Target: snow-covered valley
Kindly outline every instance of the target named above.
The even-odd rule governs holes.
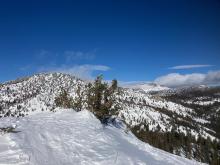
[[[15,164],[20,165],[64,165],[76,164],[89,165],[97,164],[104,165],[110,164],[127,165],[143,165],[147,164],[152,165],[160,165],[177,164],[181,165],[200,164],[199,162],[194,161],[174,155],[153,147],[137,139],[132,133],[128,132],[122,127],[109,126],[103,127],[99,120],[95,118],[93,114],[86,110],[78,112],[62,109],[55,113],[47,112],[39,113],[22,118],[17,119],[13,118],[1,118],[0,123],[2,125],[15,125],[17,133],[11,133],[0,135],[0,164],[3,165]]]

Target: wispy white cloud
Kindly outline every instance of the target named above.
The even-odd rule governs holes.
[[[92,79],[94,78],[93,75],[95,71],[106,71],[110,70],[110,67],[103,65],[92,65],[86,64],[84,65],[79,65],[71,66],[63,65],[59,67],[41,67],[37,70],[40,72],[57,72],[69,74],[76,76],[83,79]]]
[[[110,67],[103,65],[88,65],[90,64],[77,65],[78,62],[81,61],[80,62],[94,59],[96,55],[95,54],[97,50],[97,49],[92,50],[87,52],[81,51],[68,50],[60,52],[53,52],[48,50],[42,49],[35,53],[35,61],[34,63],[23,66],[22,66],[18,69],[23,72],[27,72],[30,70],[33,72],[60,72],[70,74],[85,79],[93,79],[93,76],[94,72],[98,71],[98,72],[102,71],[106,71],[110,69]]]
[[[32,67],[32,65],[26,65],[19,68],[19,70],[23,72],[25,72],[31,69]]]
[[[198,68],[211,67],[215,65],[204,64],[206,65],[202,65],[196,64],[198,65],[182,65],[170,67],[169,69],[176,69],[174,70],[183,69],[189,69]]]
[[[90,52],[74,51],[66,51],[65,50],[64,55],[66,59],[66,62],[69,62],[77,60],[91,60],[95,58],[95,56],[94,52]]]
[[[180,87],[185,86],[202,85],[216,85],[220,84],[220,71],[211,71],[209,72],[204,74],[200,73],[185,74],[173,73],[156,78],[154,82],[159,84],[162,85],[170,87]]]
[[[68,50],[60,52],[53,52],[48,50],[42,49],[35,53],[35,59],[38,61],[45,61],[45,59],[49,59],[53,61],[59,62],[60,58],[61,59],[67,63],[74,62],[81,60],[92,60],[94,59],[96,55],[97,49],[96,49],[89,51],[82,51]]]
[[[51,56],[51,52],[47,50],[43,49],[39,50],[41,51],[36,52],[35,57],[37,60],[43,60],[49,56]]]

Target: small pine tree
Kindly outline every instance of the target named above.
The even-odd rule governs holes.
[[[114,79],[112,80],[111,89],[114,91],[116,91],[118,87],[118,83],[116,79]]]
[[[103,82],[103,77],[104,76],[100,75],[95,80],[93,84],[88,84],[87,88],[87,101],[88,109],[91,110],[102,123],[106,123],[108,118],[112,115],[113,109],[113,104],[115,103],[114,92],[116,91],[117,87],[117,80],[113,80],[112,83],[113,84],[109,87],[107,83]]]
[[[97,117],[98,117],[102,122],[104,118],[105,119],[108,114],[109,116],[108,109],[108,108],[105,103],[106,103],[106,102],[105,98],[106,100],[107,90],[107,84],[102,82],[103,80],[103,76],[101,75],[97,77],[94,83],[93,90],[93,101],[94,99],[93,108],[94,112]]]
[[[73,107],[72,104],[72,100],[69,96],[66,90],[65,89],[61,89],[61,92],[59,96],[55,98],[55,102],[56,106],[66,108],[72,108]]]
[[[83,91],[82,93],[81,88],[79,85],[76,92],[76,96],[77,95],[73,102],[73,108],[77,111],[81,111],[83,106]]]

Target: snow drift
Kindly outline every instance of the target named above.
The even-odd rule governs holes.
[[[61,109],[55,113],[49,112],[44,112],[17,119],[15,118],[1,118],[0,121],[1,126],[13,125],[19,133],[11,133],[0,135],[0,164],[3,165],[15,164],[22,165],[60,165],[81,164],[85,165],[106,164],[116,164],[121,165],[138,164],[142,165],[143,164],[157,165],[162,164],[164,165],[169,164],[177,164],[181,165],[186,164],[200,164],[200,163],[177,156],[155,148],[138,140],[132,133],[127,132],[121,128],[117,128],[113,126],[108,126],[104,127],[100,124],[99,120],[94,117],[93,114],[85,110],[80,112],[76,112],[72,110],[67,110]]]

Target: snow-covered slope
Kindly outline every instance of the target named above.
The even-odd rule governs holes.
[[[205,155],[195,157],[196,154],[203,150],[198,142],[196,146],[196,140],[200,137],[204,139],[219,140],[220,138],[219,130],[220,112],[220,89],[216,89],[202,88],[189,88],[182,90],[163,90],[159,92],[146,92],[139,89],[123,88],[119,88],[117,93],[115,93],[116,100],[115,101],[120,107],[117,114],[119,118],[125,122],[132,132],[137,135],[139,131],[145,131],[145,135],[152,132],[168,136],[176,134],[186,138],[193,136],[193,139],[195,136],[194,144],[190,143],[193,149],[190,152],[186,150],[186,145],[178,139],[175,139],[180,143],[174,147],[172,142],[168,141],[169,144],[172,150],[170,151],[170,147],[160,145],[162,149],[186,157],[198,160],[199,161],[207,162],[209,161],[204,161]],[[80,87],[83,98],[84,104],[82,109],[86,109],[86,101],[85,97],[82,93],[86,91],[88,83],[70,75],[58,73],[53,73],[42,74],[44,73],[5,83],[0,85],[0,117],[18,117],[30,115],[40,112],[57,111],[55,101],[54,103],[55,97],[59,95],[61,89],[65,89],[73,100],[75,99],[78,88]],[[158,143],[150,143],[148,139],[140,138],[140,139],[153,145]],[[160,136],[158,141],[163,141],[163,138]],[[213,144],[214,148],[210,148],[210,153],[215,147]],[[151,134],[147,136],[150,138]],[[189,142],[193,140],[190,138]],[[135,133],[133,128],[135,128]]]
[[[0,165],[7,165],[11,164],[24,165],[68,165],[72,164],[93,165],[106,165],[110,164],[127,165],[143,165],[147,164],[152,165],[160,165],[177,164],[181,165],[200,164],[200,163],[177,156],[155,148],[138,140],[132,133],[128,132],[128,133],[122,128],[117,128],[113,126],[107,126],[104,128],[96,118],[90,112],[85,110],[80,112],[76,112],[71,110],[60,109],[57,113],[45,112],[32,115],[21,118],[0,118],[0,125],[11,125],[16,126],[17,133],[13,133],[0,135]]]
[[[0,117],[3,116],[24,116],[33,113],[37,111],[53,111],[55,107],[55,103],[54,102],[55,98],[60,92],[62,88],[67,90],[71,97],[76,97],[76,92],[79,86],[81,88],[81,92],[83,92],[87,83],[81,80],[66,74],[56,73],[51,74],[40,74],[29,77],[25,79],[18,80],[3,84],[0,88],[0,109],[2,106],[3,111],[0,110]],[[158,125],[160,125],[162,131],[171,131],[172,127],[171,123],[173,123],[173,117],[166,115],[171,113],[180,116],[178,117],[192,118],[192,109],[183,106],[179,104],[162,99],[153,97],[148,93],[133,89],[122,89],[120,94],[117,97],[120,99],[118,101],[121,106],[121,109],[119,113],[119,117],[123,118],[128,125],[133,126],[143,124],[148,124],[150,129],[155,131]],[[203,137],[211,136],[209,137],[214,138],[204,130],[202,125],[197,125],[199,131],[191,130],[190,131],[193,135],[198,136],[199,132]],[[186,133],[186,128],[180,126],[179,132]],[[161,109],[166,109],[167,113],[161,112]]]
[[[52,111],[55,107],[54,99],[59,93],[62,88],[67,90],[71,97],[76,97],[76,92],[78,87],[82,87],[81,88],[82,93],[85,90],[86,82],[80,80],[75,77],[69,75],[58,73],[51,74],[40,74],[32,76],[28,78],[4,84],[0,88],[0,109],[2,106],[2,111],[0,110],[0,116],[24,116],[33,113],[37,111]],[[119,113],[119,117],[123,117],[126,123],[133,126],[145,123],[145,124],[149,124],[151,130],[155,130],[158,124],[159,124],[163,131],[167,130],[171,132],[173,120],[172,116],[166,115],[171,113],[182,117],[192,118],[193,110],[176,103],[153,97],[149,94],[138,90],[130,89],[122,89],[118,97],[118,101],[121,106],[121,109]],[[199,132],[205,137],[209,135],[204,131],[203,127],[198,125]],[[183,128],[179,128],[181,132],[185,133],[187,131]],[[198,136],[198,131],[197,133],[193,130],[191,130],[192,134]],[[160,110],[165,108],[167,113]],[[212,137],[211,135],[208,136]]]

